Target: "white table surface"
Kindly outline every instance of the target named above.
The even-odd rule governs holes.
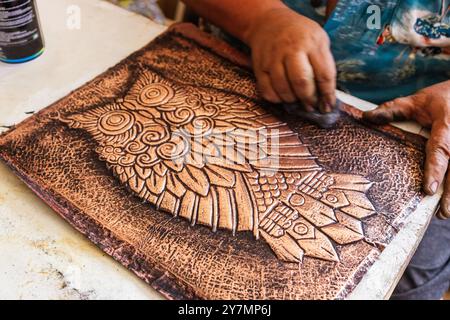
[[[161,299],[160,295],[150,287],[104,253],[70,226],[27,188],[4,164],[0,163],[0,299]],[[19,122],[29,116],[28,112],[38,110],[61,98],[146,44],[166,29],[149,20],[99,0],[37,0],[46,43],[46,50],[43,56],[29,63],[18,65],[0,64],[0,126],[8,126]],[[382,299],[388,297],[423,235],[439,198],[435,196],[426,199],[410,217],[405,227],[385,250],[351,295],[349,299]],[[67,27],[68,9],[72,5],[79,6],[81,15],[81,29],[72,30]],[[373,108],[370,104],[339,92],[339,97],[344,101],[365,110]],[[403,129],[417,133],[425,133],[418,125],[412,123],[400,124]]]

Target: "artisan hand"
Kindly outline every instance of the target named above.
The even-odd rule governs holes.
[[[432,195],[436,193],[441,184],[444,184],[444,194],[441,201],[441,209],[438,215],[439,218],[444,219],[450,218],[450,175],[448,172],[449,168],[450,146],[450,80],[442,83],[429,87],[420,91],[414,95],[388,102],[371,111],[364,114],[365,119],[378,123],[386,123],[398,120],[412,119],[424,126],[431,127],[431,135],[426,148],[427,156],[425,170],[424,189],[427,194]]]
[[[306,17],[300,15],[288,8],[277,8],[266,12],[254,20],[243,40],[251,47],[252,51],[253,68],[257,79],[259,89],[263,97],[270,102],[279,103],[283,102],[288,103],[301,102],[307,112],[316,109],[323,113],[332,111],[336,103],[335,91],[336,87],[336,66],[330,48],[330,41],[327,34],[320,25]]]

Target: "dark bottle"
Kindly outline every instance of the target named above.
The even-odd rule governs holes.
[[[22,63],[33,59],[41,55],[44,50],[44,43],[40,29],[37,12],[34,0],[0,0],[0,61],[11,63]]]

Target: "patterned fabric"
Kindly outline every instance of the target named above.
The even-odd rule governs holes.
[[[339,75],[338,81],[341,88],[360,98],[379,103],[401,96],[412,94],[425,87],[450,79],[450,0],[340,0],[330,19],[325,23],[323,7],[313,8],[308,0],[285,0],[286,4],[296,11],[323,24],[332,41],[332,50],[336,60]]]
[[[106,0],[120,6],[129,10],[143,15],[153,20],[158,23],[163,24],[165,23],[165,19],[164,15],[158,5],[156,0]]]

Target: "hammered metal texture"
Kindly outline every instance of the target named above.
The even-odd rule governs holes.
[[[347,295],[401,226],[403,220],[421,199],[420,186],[424,156],[422,139],[390,127],[371,127],[361,122],[359,111],[344,105],[340,122],[332,130],[323,130],[283,113],[259,99],[246,57],[219,41],[203,34],[190,25],[177,25],[145,47],[81,88],[12,129],[0,138],[0,155],[37,193],[74,226],[107,252],[169,298],[278,299],[319,299],[342,298]]]

